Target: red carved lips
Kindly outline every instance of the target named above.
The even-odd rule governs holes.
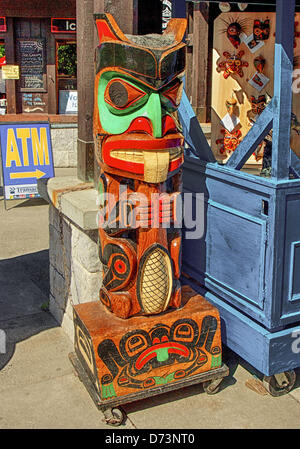
[[[163,137],[159,138],[154,138],[152,134],[152,127],[149,119],[142,117],[135,119],[130,126],[126,133],[116,136],[109,136],[104,142],[102,146],[102,154],[103,162],[109,166],[132,173],[143,175],[146,182],[155,183],[164,182],[167,178],[169,173],[174,171],[182,165],[183,161],[183,136],[177,132],[176,125],[170,116],[165,116],[162,123]]]

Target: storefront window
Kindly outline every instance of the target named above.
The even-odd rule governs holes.
[[[57,41],[56,47],[57,51],[57,77],[58,99],[58,112],[61,114],[77,114],[77,59],[76,42],[72,41]]]

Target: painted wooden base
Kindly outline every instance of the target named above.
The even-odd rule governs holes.
[[[126,402],[131,398],[141,394],[145,397],[153,389],[157,390],[156,395],[165,388],[206,372],[213,371],[221,367],[221,335],[220,322],[218,310],[186,285],[182,290],[184,304],[182,308],[153,316],[142,316],[132,317],[126,320],[117,317],[112,314],[99,302],[93,302],[81,304],[74,307],[75,342],[75,351],[77,356],[89,377],[102,403],[121,398]]]

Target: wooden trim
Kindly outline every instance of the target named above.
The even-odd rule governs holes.
[[[194,4],[193,31],[193,50],[192,73],[192,85],[191,89],[192,105],[200,122],[207,122],[208,114],[209,107],[207,103],[208,93],[208,57],[209,47],[208,42],[209,28],[208,30],[209,7],[204,1],[198,4]]]
[[[51,123],[77,123],[78,119],[77,115],[72,115],[50,114],[36,114],[32,113],[16,114],[17,113],[9,114],[4,115],[0,115],[0,122],[22,122],[26,121],[30,122],[39,121],[48,121]]]
[[[243,140],[236,149],[230,157],[225,165],[229,168],[232,168],[240,170],[244,165],[255,149],[263,139],[270,131],[272,127],[273,122],[274,110],[274,101],[272,100],[271,102],[261,114],[258,118],[255,124],[249,131]]]
[[[7,64],[15,64],[15,53],[14,34],[13,19],[8,17],[7,22],[7,26],[8,30],[4,37],[5,41],[5,45],[6,59]],[[16,80],[6,80],[6,86],[7,106],[7,110],[8,114],[13,114],[17,113],[16,96]]]

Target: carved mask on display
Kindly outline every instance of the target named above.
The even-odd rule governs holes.
[[[246,32],[246,21],[244,20],[240,20],[239,18],[233,19],[232,18],[228,20],[229,21],[223,19],[223,21],[226,27],[222,31],[222,33],[226,33],[227,37],[232,44],[236,49],[238,49],[241,43],[241,34]]]
[[[236,49],[238,48],[241,42],[240,37],[240,35],[242,31],[242,29],[239,23],[235,22],[231,24],[230,24],[227,29],[227,36],[230,41]]]
[[[242,77],[244,76],[243,67],[248,67],[248,62],[242,60],[243,54],[244,56],[244,51],[241,51],[236,54],[233,55],[228,52],[223,52],[223,56],[227,59],[218,64],[219,69],[225,73],[223,75],[226,80],[230,75],[238,74],[241,78]]]
[[[227,156],[229,155],[236,150],[237,146],[240,144],[242,135],[241,131],[238,129],[231,132],[226,129],[222,129],[221,132],[225,136],[221,139],[217,139],[216,142],[218,144],[222,144],[222,145],[219,151],[221,155],[225,155]]]
[[[226,100],[226,107],[228,114],[232,117],[234,114],[237,103],[237,100],[233,98]]]
[[[107,308],[121,318],[127,318],[133,315],[161,313],[169,307],[179,307],[181,303],[180,270],[181,232],[167,229],[173,226],[176,219],[176,202],[181,188],[180,171],[183,160],[183,137],[180,131],[176,113],[180,102],[183,86],[182,82],[185,66],[185,45],[182,41],[186,26],[186,19],[171,19],[162,35],[129,36],[123,34],[110,14],[95,15],[100,44],[96,50],[94,133],[96,158],[100,167],[99,186],[100,193],[113,194],[115,199],[107,196],[100,200],[100,223],[104,221],[107,225],[99,227],[100,245],[100,259],[104,267],[103,284],[100,291],[100,299]],[[149,201],[143,205],[135,201],[140,193]],[[153,195],[160,195],[155,207],[150,201]]]
[[[262,73],[265,67],[266,61],[264,57],[263,56],[259,56],[254,59],[254,65],[257,71],[257,72]]]
[[[266,106],[266,97],[265,95],[261,95],[257,98],[253,96],[252,95],[250,99],[251,105],[251,109],[254,115],[260,115],[265,108]]]
[[[257,20],[254,20],[253,31],[253,35],[255,40],[257,41],[261,41],[269,39],[270,31],[270,20],[268,19],[264,20],[266,21]]]

